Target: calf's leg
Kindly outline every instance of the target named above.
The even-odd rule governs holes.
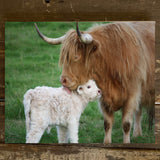
[[[78,120],[72,119],[68,126],[68,138],[70,139],[70,143],[78,143],[78,131],[79,123],[76,121]]]
[[[43,134],[48,125],[44,123],[40,125],[36,123],[32,124],[31,125],[30,130],[27,134],[26,139],[26,143],[38,143],[40,141],[41,137]]]
[[[67,143],[68,141],[67,128],[62,126],[57,126],[57,130],[58,140],[59,143]]]

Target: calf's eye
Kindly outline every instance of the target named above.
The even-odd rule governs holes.
[[[90,87],[92,86],[87,86],[88,89],[92,88]]]

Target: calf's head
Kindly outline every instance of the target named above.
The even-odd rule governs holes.
[[[101,91],[97,86],[94,80],[89,80],[88,82],[83,85],[78,86],[77,90],[78,94],[86,98],[87,100],[92,101],[93,101],[101,97]]]

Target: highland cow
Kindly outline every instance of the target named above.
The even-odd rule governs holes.
[[[101,109],[103,113],[105,134],[104,143],[111,143],[111,136],[113,121],[113,113],[117,110],[122,109],[123,139],[123,143],[130,143],[130,134],[133,118],[134,116],[134,126],[133,135],[137,136],[142,134],[141,123],[141,112],[142,106],[147,106],[150,112],[151,119],[153,118],[154,112],[154,79],[155,57],[155,22],[116,22],[93,27],[84,33],[80,31],[77,22],[76,30],[69,30],[64,36],[55,39],[46,37],[36,28],[42,39],[48,43],[53,44],[62,44],[59,63],[62,67],[61,83],[69,90],[76,90],[79,85],[84,83],[90,79],[94,79],[99,87],[102,91],[102,97],[100,100]]]

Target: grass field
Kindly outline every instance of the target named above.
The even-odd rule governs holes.
[[[61,86],[59,79],[61,74],[61,69],[58,65],[59,56],[60,50],[60,45],[50,45],[41,40],[38,36],[35,30],[33,22],[7,22],[5,25],[5,143],[25,143],[25,138],[26,134],[25,127],[25,119],[23,105],[23,95],[28,89],[33,88],[44,85],[57,87]],[[79,143],[103,143],[104,134],[103,123],[103,118],[97,106],[98,106],[97,102],[91,102],[87,107],[81,117],[79,131]],[[37,23],[40,29],[43,33],[49,37],[58,37],[63,35],[67,31],[72,28],[75,28],[75,22],[40,22],[42,23]],[[131,133],[131,143],[155,143],[154,131],[154,126],[151,132],[148,131],[148,125],[147,114],[145,110],[143,112],[142,126],[143,130],[143,135],[137,138],[133,138]],[[115,119],[113,129],[112,137],[113,143],[123,143],[123,135],[121,121],[121,111],[115,112]],[[57,134],[55,128],[52,128],[50,135],[45,132],[40,142],[41,143],[57,143]],[[82,31],[92,26],[92,23],[84,22],[80,22],[79,26]]]

